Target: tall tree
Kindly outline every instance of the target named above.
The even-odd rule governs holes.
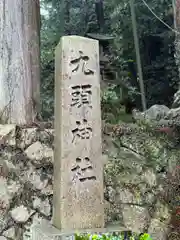
[[[174,13],[174,26],[177,32],[176,33],[175,47],[176,51],[175,56],[176,62],[179,72],[179,78],[180,76],[180,0],[173,0],[172,2]],[[180,85],[179,83],[179,88],[177,92],[175,93],[174,97],[174,101],[172,106],[173,108],[180,107]]]
[[[1,0],[0,3],[0,46],[0,87],[1,91],[0,96],[0,119],[4,121],[4,122],[20,124],[29,124],[35,121],[40,109],[40,7],[39,0]]]

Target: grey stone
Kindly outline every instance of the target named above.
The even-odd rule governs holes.
[[[164,204],[162,203],[158,200],[155,206],[155,209],[154,218],[161,220],[159,221],[166,223],[164,222],[169,222],[171,217],[170,209],[168,208],[167,204]]]
[[[34,212],[33,210],[28,211],[28,209],[22,205],[20,206],[15,208],[11,210],[10,214],[11,214],[12,219],[16,222],[21,223],[25,223],[30,217]]]
[[[0,123],[0,145],[5,143],[11,146],[15,146],[16,144],[16,125],[12,124],[8,124],[2,125]]]
[[[38,224],[34,225],[32,229],[32,239],[35,240],[43,239],[48,240],[73,240],[75,239],[74,235],[78,232],[79,234],[84,233],[88,233],[93,235],[94,233],[99,234],[119,232],[120,232],[127,230],[123,227],[120,227],[116,225],[112,226],[114,225],[107,226],[106,228],[100,228],[84,229],[80,229],[75,232],[72,229],[68,231],[63,231],[56,228],[49,222],[45,220]]]
[[[170,239],[168,238],[167,238],[169,230],[169,229],[168,225],[161,222],[160,220],[156,219],[152,219],[150,225],[149,230],[148,228],[148,232],[151,236],[153,240],[159,240]]]
[[[180,90],[179,90],[175,93],[174,97],[174,101],[172,105],[173,108],[179,108],[180,106]]]
[[[153,187],[157,185],[156,175],[152,169],[149,169],[147,170],[143,173],[142,178],[143,182],[147,183],[150,187]]]
[[[0,177],[0,218],[2,218],[1,220],[3,221],[3,216],[5,216],[7,210],[8,210],[11,200],[18,191],[19,190],[21,186],[14,181],[11,180],[8,184],[7,181],[7,179]]]
[[[45,199],[43,202],[40,198],[36,197],[33,202],[33,208],[36,209],[37,209],[46,216],[50,216],[51,207],[48,199]]]
[[[40,142],[47,143],[47,144],[52,142],[52,141],[54,138],[54,129],[45,129],[44,131],[40,131],[38,135]]]
[[[156,105],[158,104],[151,106],[149,109],[144,112],[144,115],[146,119],[153,120],[157,120],[157,121],[164,118],[167,114],[169,112],[169,108],[164,105]]]
[[[45,173],[43,176],[41,171],[36,169],[33,165],[29,164],[28,165],[28,169],[25,171],[21,172],[21,174],[20,176],[22,181],[24,182],[28,182],[32,184],[34,188],[34,189],[41,190],[41,192],[47,195],[51,195],[53,192],[52,186],[53,185],[49,184],[49,179],[47,175]]]
[[[156,196],[152,193],[146,193],[145,196],[145,202],[150,205],[154,203]]]
[[[60,229],[71,229],[94,228],[103,227],[104,223],[103,186],[103,166],[101,132],[100,90],[99,67],[99,52],[98,41],[77,36],[67,36],[61,38],[61,41],[56,50],[56,84],[55,88],[56,92],[55,116],[55,144],[54,167],[54,212],[53,225]]]
[[[176,108],[170,109],[168,113],[167,114],[166,120],[167,119],[171,119],[169,120],[174,119],[178,119],[180,116],[180,107]]]
[[[109,198],[109,202],[114,202],[116,197],[116,191],[110,186],[108,186],[107,189],[106,188]]]
[[[134,205],[123,205],[122,211],[123,215],[124,224],[127,229],[132,229],[130,230],[137,233],[141,233],[144,232],[147,226],[148,222],[150,218],[149,214],[146,208]]]
[[[154,215],[150,222],[149,229],[148,227],[148,231],[151,235],[152,237],[152,239],[163,240],[167,238],[168,233],[170,229],[170,225],[169,224],[171,219],[171,215],[170,210],[167,205],[163,204],[159,201],[158,200],[155,206],[155,210]]]
[[[23,240],[35,240],[35,238],[33,238],[33,232],[34,226],[35,226],[39,225],[38,226],[43,222],[43,218],[44,217],[40,216],[41,215],[37,213],[35,214],[31,217],[32,219],[32,221],[27,223],[26,222],[25,229],[25,230],[23,234]]]
[[[16,228],[12,227],[3,232],[3,235],[8,238],[15,239],[15,229]]]
[[[17,144],[19,148],[24,149],[25,149],[33,143],[37,141],[37,128],[23,128],[25,129],[21,129],[20,134],[20,139],[17,140]]]
[[[129,189],[125,188],[122,188],[122,187],[120,188],[116,188],[116,193],[117,191],[116,196],[117,194],[116,198],[116,202],[121,202],[121,204],[137,204],[137,205],[142,203],[142,200],[140,194],[138,195],[136,192],[137,190],[133,192],[132,193]]]
[[[53,160],[53,152],[52,148],[50,148],[44,144],[42,144],[42,143],[38,141],[34,143],[28,147],[25,151],[26,154],[28,158],[32,160],[34,162],[38,164],[42,163],[42,159],[44,163],[46,160],[47,162],[51,162],[52,164]]]

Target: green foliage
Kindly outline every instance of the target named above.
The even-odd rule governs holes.
[[[143,3],[141,0],[137,0],[135,3],[135,7],[137,18],[138,34],[139,38],[144,81],[148,106],[155,104],[164,104],[169,106],[172,102],[173,95],[177,88],[178,78],[177,66],[176,66],[174,58],[174,34],[155,17],[152,14]],[[138,87],[134,70],[132,69],[132,65],[126,66],[129,59],[136,61],[133,39],[131,19],[129,6],[129,2],[124,0],[120,1],[114,0],[114,6],[116,6],[111,14],[112,21],[112,29],[115,36],[114,48],[115,54],[114,53],[115,60],[120,72],[125,69],[131,73],[131,83],[136,85]],[[146,0],[151,9],[164,21],[173,28],[172,3],[166,0],[160,2],[156,0]],[[166,99],[162,96],[166,95]]]
[[[177,89],[179,80],[178,75],[178,70],[174,58],[175,49],[174,44],[175,37],[173,32],[161,23],[147,8],[141,0],[135,0],[135,7],[137,18],[138,34],[139,38],[142,64],[146,95],[148,106],[155,104],[163,104],[170,106],[172,102],[173,95]],[[128,0],[104,0],[105,25],[103,31],[104,33],[113,35],[115,38],[111,46],[109,57],[111,62],[117,69],[117,77],[110,91],[108,88],[102,95],[102,108],[104,117],[112,115],[112,122],[117,122],[122,119],[119,118],[122,99],[127,98],[135,100],[137,108],[141,109],[141,103],[139,85],[137,78],[136,61],[129,4]],[[54,53],[55,47],[58,43],[62,35],[72,35],[74,34],[83,36],[88,32],[99,32],[94,5],[95,1],[91,0],[86,1],[74,0],[41,0],[41,6],[48,11],[49,15],[42,18],[41,37],[41,54],[42,72],[41,77],[43,108],[43,117],[48,118],[53,115],[54,97]],[[173,28],[173,21],[171,1],[167,0],[161,0],[160,3],[156,0],[146,0],[151,9],[164,21]]]
[[[132,240],[152,240],[152,239],[149,234],[146,233],[141,235],[141,236],[136,235],[138,234],[129,234],[123,233],[115,234],[111,234],[107,233],[109,234],[96,235],[98,234],[91,235],[93,234],[84,234],[78,235],[80,234],[75,234],[75,240],[123,240],[127,239]]]
[[[139,240],[152,240],[152,239],[149,234],[146,233],[142,235]]]
[[[112,86],[108,88],[104,91],[102,91],[101,102],[102,115],[102,119],[108,122],[108,123],[115,124],[121,123],[122,121],[128,123],[128,122],[132,122],[132,115],[130,114],[126,114],[125,111],[124,107],[122,106],[122,102],[121,98],[120,93],[118,93],[116,89],[116,85],[112,85]]]

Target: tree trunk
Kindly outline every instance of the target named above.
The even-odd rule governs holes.
[[[177,31],[180,32],[180,0],[173,0],[173,4],[174,16],[174,26]],[[176,34],[175,47],[175,52],[176,50],[175,57],[176,63],[178,67],[179,73],[179,80],[180,78],[180,34]],[[175,108],[180,107],[180,83],[179,86],[179,90],[175,93],[174,97],[174,101],[172,107]]]
[[[39,0],[1,0],[0,3],[0,66],[0,121],[2,122],[20,124],[31,124],[36,118],[40,110],[40,9]]]

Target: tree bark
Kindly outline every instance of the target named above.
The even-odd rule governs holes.
[[[0,121],[2,122],[20,124],[30,124],[35,121],[36,117],[40,110],[40,9],[39,0],[1,0],[0,3],[0,57]]]
[[[174,27],[178,33],[179,31],[180,33],[180,0],[174,0],[172,1],[174,13]],[[180,78],[180,34],[177,34],[176,32],[175,47],[175,58],[176,62],[179,72],[179,80]],[[180,83],[179,85],[179,90],[175,93],[174,97],[174,101],[172,105],[172,108],[175,108],[180,107]]]

